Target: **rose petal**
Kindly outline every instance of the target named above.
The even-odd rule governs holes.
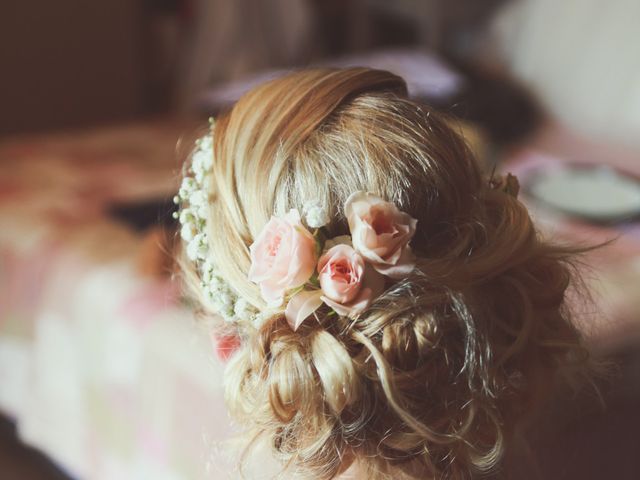
[[[351,227],[349,219],[354,214],[361,217],[367,213],[371,206],[384,201],[384,200],[377,196],[363,191],[356,191],[349,196],[346,201],[344,207],[345,213]]]
[[[285,310],[285,317],[292,330],[296,331],[303,321],[322,305],[321,290],[305,291],[303,290],[292,297],[289,302]]]
[[[412,273],[415,268],[415,258],[409,246],[406,246],[401,252],[397,261],[395,264],[389,264],[385,262],[375,263],[371,264],[378,272],[393,279],[400,279],[405,278]]]
[[[366,308],[378,297],[385,291],[385,277],[375,270],[372,265],[366,265],[366,267],[363,279],[362,290],[356,299],[352,302],[353,314],[359,313]]]
[[[363,288],[356,299],[348,304],[340,304],[324,296],[322,297],[322,301],[336,311],[339,315],[344,316],[355,317],[369,306],[374,298],[374,293],[372,289],[368,288]]]
[[[255,283],[259,283],[268,277],[269,269],[270,265],[264,260],[268,258],[266,250],[270,240],[279,227],[279,218],[272,216],[259,234],[249,248],[252,260],[248,274],[248,279]]]
[[[266,283],[260,283],[260,288],[261,294],[263,298],[267,303],[270,308],[275,308],[281,305],[283,301],[284,293],[284,289],[278,288],[277,289]]]
[[[349,305],[345,305],[338,303],[323,295],[321,298],[321,302],[323,302],[331,308],[341,316],[348,316],[351,312],[352,309]]]

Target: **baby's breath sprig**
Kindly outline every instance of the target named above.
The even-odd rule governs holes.
[[[197,140],[191,159],[185,170],[183,179],[177,195],[173,199],[178,208],[173,217],[178,219],[181,226],[180,235],[186,244],[186,253],[189,259],[194,262],[201,282],[201,286],[212,309],[218,313],[228,322],[236,322],[240,320],[255,320],[258,315],[257,309],[239,295],[224,279],[209,258],[208,221],[210,196],[208,190],[213,163],[213,139],[211,133]],[[214,125],[213,119],[210,119],[210,127]]]

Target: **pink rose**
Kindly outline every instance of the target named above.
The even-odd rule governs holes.
[[[310,291],[301,291],[291,299],[285,311],[285,317],[294,331],[307,318],[324,302],[340,315],[354,316],[366,309],[374,298],[380,295],[384,290],[384,277],[368,265],[360,254],[349,245],[339,244],[329,249],[320,259],[318,263],[319,280],[321,289]]]
[[[401,278],[411,273],[415,265],[409,243],[416,231],[417,220],[397,208],[393,203],[387,202],[375,195],[364,192],[355,192],[347,200],[345,204],[345,214],[351,231],[353,246],[363,257],[369,261],[378,272],[393,278]]]
[[[281,305],[286,291],[304,285],[314,272],[316,264],[316,243],[314,237],[302,225],[299,212],[293,208],[282,218],[272,217],[250,247],[251,264],[248,276],[249,280],[259,285],[263,297],[272,308]]]
[[[347,315],[354,316],[368,307],[372,300],[384,291],[384,278],[376,271],[368,267],[362,255],[348,245],[340,244],[329,249],[320,259],[318,263],[319,280],[322,292],[322,300],[340,315]]]

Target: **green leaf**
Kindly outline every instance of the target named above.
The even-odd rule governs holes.
[[[320,286],[319,277],[317,273],[314,273],[310,279],[309,278],[308,282],[306,283],[315,288],[320,288]]]

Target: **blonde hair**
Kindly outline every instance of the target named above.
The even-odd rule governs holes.
[[[544,242],[538,236],[527,211],[515,197],[490,186],[465,143],[436,111],[408,100],[404,80],[388,72],[357,68],[342,70],[306,70],[269,82],[251,91],[215,122],[209,254],[233,289],[258,309],[265,307],[258,288],[248,280],[249,246],[271,216],[314,202],[330,212],[329,235],[336,236],[349,232],[342,206],[352,191],[370,191],[390,201],[419,221],[411,247],[418,256],[416,272],[388,290],[355,320],[331,315],[319,309],[318,321],[307,321],[294,333],[279,313],[257,325],[241,321],[237,327],[243,344],[226,369],[226,397],[231,413],[255,435],[268,438],[278,458],[300,478],[331,479],[356,460],[368,478],[465,478],[470,472],[487,471],[497,464],[516,422],[563,367],[584,359],[584,350],[563,304],[569,282],[571,250]]]

